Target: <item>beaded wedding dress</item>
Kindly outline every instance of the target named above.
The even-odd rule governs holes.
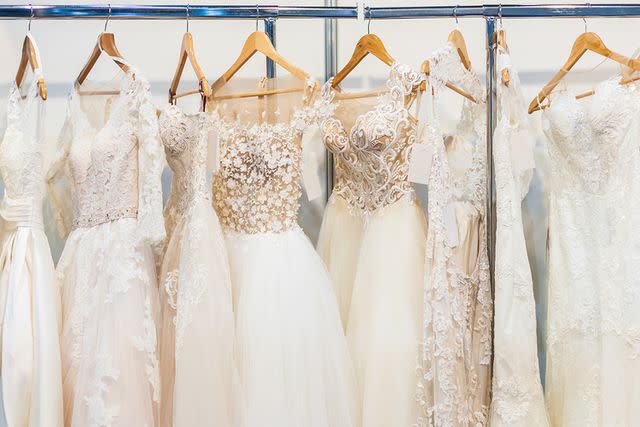
[[[303,130],[317,118],[317,112],[309,107],[314,84],[308,81],[303,88],[304,94],[293,92],[262,97],[234,98],[213,102],[210,109],[219,144],[219,169],[214,178],[214,201],[225,234],[233,284],[239,369],[247,406],[243,422],[249,427],[356,427],[359,423],[355,400],[355,383],[352,366],[340,321],[339,312],[327,270],[297,222],[299,205],[302,149],[300,142]],[[292,89],[283,82],[264,79],[256,90]],[[229,84],[215,96],[224,97],[230,89]]]
[[[540,378],[536,329],[536,314],[531,271],[528,258],[522,219],[522,200],[527,194],[532,175],[533,163],[534,134],[522,95],[518,74],[511,65],[509,53],[499,45],[497,52],[498,75],[505,69],[509,71],[510,78],[508,87],[500,81],[497,85],[497,119],[493,148],[495,169],[497,226],[495,251],[494,352],[493,380],[490,425],[494,427],[506,426],[513,427],[544,427],[549,425]]]
[[[355,98],[331,87],[332,79],[324,85],[320,102],[321,129],[325,145],[335,156],[336,184],[324,215],[317,248],[331,274],[340,306],[344,326],[356,370],[363,426],[412,426],[418,413],[415,397],[415,366],[420,350],[422,314],[422,298],[426,228],[425,216],[407,176],[411,149],[416,137],[416,114],[411,112],[419,85],[424,81],[424,76],[403,65],[393,64],[385,87],[373,96]]]
[[[546,398],[552,426],[574,427],[581,426],[637,426],[640,415],[640,278],[638,274],[640,215],[640,120],[640,87],[636,82],[621,86],[619,75],[598,85],[593,96],[582,100],[575,100],[575,94],[563,93],[553,97],[551,106],[544,110],[550,167],[549,265]]]
[[[36,69],[31,77],[31,82],[24,94],[13,82],[9,92],[7,112],[7,128],[0,146],[0,169],[5,189],[0,208],[2,245],[0,257],[0,426],[59,427],[63,426],[62,409],[62,387],[59,344],[60,318],[60,295],[55,280],[53,260],[44,231],[42,210],[45,190],[43,167],[43,136],[44,102],[39,95],[37,83],[42,74],[41,69]]]
[[[237,426],[235,405],[240,403],[237,373],[234,357],[234,327],[230,274],[224,239],[219,221],[211,204],[211,189],[207,182],[207,159],[209,119],[206,113],[186,114],[174,105],[168,105],[159,117],[160,131],[169,165],[173,172],[170,196],[164,211],[167,237],[163,250],[160,274],[160,295],[162,314],[160,345],[160,370],[162,382],[162,404],[160,425],[180,427],[201,426]]]
[[[488,426],[491,386],[491,363],[492,355],[491,328],[493,316],[486,235],[486,177],[485,104],[481,101],[484,91],[477,76],[463,67],[455,47],[448,44],[431,55],[429,85],[424,93],[421,108],[428,113],[419,130],[419,141],[432,147],[433,153],[428,186],[428,216],[429,222],[426,251],[423,340],[422,356],[418,368],[419,376],[417,400],[422,410],[416,424],[420,426]],[[464,100],[461,118],[455,130],[448,135],[439,118],[439,101],[446,90],[448,95],[454,93],[445,87],[448,81],[471,94],[479,103]]]
[[[94,90],[89,83],[73,90],[69,100],[68,114],[59,142],[59,152],[48,177],[51,197],[60,229],[64,234],[70,230],[57,270],[63,296],[63,327],[61,343],[64,393],[65,425],[74,427],[101,426],[125,427],[157,425],[158,406],[160,398],[159,365],[157,354],[157,329],[159,310],[155,262],[152,247],[164,238],[161,183],[163,156],[155,110],[152,106],[148,83],[132,68],[121,79],[115,95],[90,95]],[[72,200],[72,214],[66,203]]]

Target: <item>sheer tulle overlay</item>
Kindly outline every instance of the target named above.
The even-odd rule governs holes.
[[[416,364],[420,353],[424,254],[426,227],[424,213],[417,202],[413,188],[407,177],[409,153],[416,136],[416,119],[410,115],[409,107],[415,99],[416,89],[424,77],[403,64],[394,64],[385,87],[362,98],[355,98],[331,88],[331,81],[325,84],[319,110],[323,115],[321,126],[324,143],[335,155],[336,185],[325,213],[318,243],[318,251],[330,271],[340,306],[341,314],[358,379],[358,397],[364,427],[412,425],[419,414],[415,400]]]
[[[71,230],[56,270],[63,294],[63,330],[61,343],[66,426],[79,427],[109,425],[115,427],[157,425],[160,396],[159,365],[157,354],[157,329],[159,309],[155,261],[152,248],[164,238],[161,183],[163,157],[155,110],[151,103],[148,83],[132,68],[121,81],[115,96],[111,86],[105,95],[86,95],[85,89],[76,88],[70,98],[68,115],[59,142],[59,150],[48,176],[51,199],[60,230],[64,235]]]
[[[640,102],[640,87],[635,83],[620,85],[620,75],[598,84],[594,95],[584,100],[576,100],[574,94],[565,93],[553,98],[551,106],[544,111],[551,175],[549,235],[549,268],[546,397],[551,425],[564,427],[591,426],[637,426],[640,412],[640,278],[638,274],[640,214],[640,122],[638,118]]]
[[[211,190],[207,183],[206,171],[208,119],[205,114],[186,115],[174,106],[167,106],[160,117],[160,129],[168,161],[173,173],[170,197],[165,210],[165,216],[168,238],[163,249],[160,276],[160,295],[162,314],[160,346],[160,362],[162,385],[161,425],[179,427],[204,426],[239,426],[238,411],[242,404],[234,355],[234,323],[231,286],[227,253],[220,223],[211,204]]]
[[[43,102],[38,93],[37,81],[42,76],[41,69],[36,69],[31,77],[31,83],[24,94],[14,83],[10,89],[7,111],[7,128],[0,146],[0,170],[6,191],[0,206],[1,225],[0,230],[1,243],[0,256],[0,426],[61,427],[63,422],[59,335],[61,318],[60,295],[55,281],[54,268],[48,242],[43,230],[42,209],[44,190],[42,124],[44,119]]]

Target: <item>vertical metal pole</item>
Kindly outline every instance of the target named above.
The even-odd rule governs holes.
[[[494,282],[495,252],[495,227],[496,212],[494,184],[493,143],[495,124],[497,101],[495,85],[496,67],[496,56],[495,42],[496,38],[495,29],[496,17],[490,16],[486,18],[486,37],[487,47],[486,74],[487,118],[486,122],[487,130],[486,144],[487,150],[487,178],[486,182],[487,198],[486,202],[487,234],[487,248],[489,252],[490,274],[492,289]]]
[[[275,18],[266,18],[264,21],[264,26],[265,32],[268,36],[275,48],[276,44],[276,22]],[[266,72],[267,78],[274,78],[276,75],[276,70],[274,61],[268,58],[267,57],[266,66]]]
[[[337,64],[338,60],[337,43],[338,34],[337,27],[337,19],[325,19],[325,76],[325,81],[334,76],[337,72]],[[332,192],[334,184],[334,166],[332,153],[328,150],[326,150],[325,160],[326,178],[326,196],[327,202]],[[337,0],[325,0],[325,6],[337,6]]]

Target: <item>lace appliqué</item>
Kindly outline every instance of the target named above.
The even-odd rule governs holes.
[[[95,393],[84,397],[84,401],[88,408],[88,413],[89,427],[110,427],[119,413],[119,406],[107,407],[102,395],[108,391],[107,380],[117,381],[121,372],[113,366],[111,355],[100,354],[95,356],[95,363],[94,370],[95,374],[94,383],[90,388]]]
[[[154,320],[151,309],[151,302],[148,294],[145,299],[144,306],[143,335],[138,337],[133,337],[133,344],[138,351],[146,353],[148,358],[148,362],[145,367],[148,380],[153,390],[153,398],[154,402],[159,402],[160,398],[160,383],[159,362],[156,354],[157,342],[156,326]]]

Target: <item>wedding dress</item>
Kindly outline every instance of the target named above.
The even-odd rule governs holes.
[[[235,405],[239,404],[237,371],[234,359],[234,326],[229,265],[223,236],[219,221],[211,205],[211,190],[207,183],[207,158],[209,119],[206,113],[186,114],[174,105],[169,105],[162,111],[159,122],[167,159],[173,173],[170,196],[165,209],[165,221],[167,232],[167,241],[164,247],[160,272],[160,295],[162,315],[160,346],[160,370],[162,382],[162,404],[160,425],[180,427],[203,426],[237,426]]]
[[[39,97],[37,81],[42,75],[42,69],[35,69],[28,90],[23,93],[14,82],[9,90],[6,131],[0,146],[0,172],[6,189],[0,207],[2,246],[0,254],[0,416],[0,426],[61,427],[63,423],[62,412],[62,387],[59,344],[60,318],[60,295],[55,281],[54,266],[43,225],[42,211],[45,188],[43,169],[43,138],[44,101]]]
[[[546,397],[550,420],[553,426],[637,426],[640,414],[640,279],[638,274],[640,214],[640,161],[639,138],[640,86],[636,83],[621,85],[619,75],[598,84],[594,96],[578,101],[573,93],[563,93],[553,97],[550,107],[544,110],[550,168],[549,268]]]
[[[159,309],[153,246],[162,240],[165,232],[162,211],[161,175],[163,167],[163,156],[155,110],[152,105],[148,82],[132,68],[121,78],[117,95],[86,95],[94,90],[88,82],[81,88],[75,87],[70,96],[67,118],[61,134],[58,153],[48,177],[50,192],[60,230],[69,234],[57,270],[63,296],[63,327],[61,344],[66,427],[108,426],[120,427],[157,425],[158,403],[160,399],[159,366],[157,355],[157,329]],[[68,212],[68,200],[72,201],[72,213]]]
[[[362,426],[412,426],[418,413],[415,397],[415,366],[420,352],[426,220],[412,185],[408,179],[409,154],[416,137],[416,118],[410,112],[418,87],[424,80],[424,76],[397,62],[392,67],[385,87],[378,96],[354,98],[332,88],[330,79],[324,86],[319,106],[322,114],[321,129],[326,147],[335,155],[336,184],[324,215],[318,246],[318,250],[331,274],[340,306],[343,323],[354,362],[359,386],[358,399],[362,406]]]
[[[490,399],[492,344],[491,340],[492,306],[486,235],[486,178],[485,105],[481,101],[474,103],[465,99],[460,120],[454,132],[447,134],[443,128],[439,116],[439,100],[448,81],[465,90],[480,101],[484,92],[476,75],[462,66],[455,46],[448,44],[430,57],[430,76],[423,106],[428,113],[420,126],[420,142],[428,145],[433,152],[428,185],[428,212],[429,224],[426,250],[423,341],[423,351],[419,366],[418,403],[422,409],[417,426],[486,426],[488,422]]]
[[[495,170],[497,224],[495,254],[495,294],[493,390],[491,409],[491,426],[545,427],[549,425],[546,412],[538,362],[536,327],[536,314],[531,271],[528,258],[522,220],[522,200],[527,194],[532,175],[533,161],[534,136],[522,95],[518,75],[511,65],[509,53],[499,45],[497,52],[498,76],[503,69],[509,70],[510,78],[508,87],[500,81],[497,85],[497,119],[493,147]]]
[[[225,233],[231,269],[233,289],[240,375],[246,400],[245,425],[252,427],[348,427],[360,425],[355,400],[355,381],[336,301],[327,271],[312,245],[297,223],[299,204],[302,149],[300,141],[303,130],[317,119],[317,111],[309,107],[314,84],[307,81],[303,96],[297,91],[262,97],[232,98],[224,90],[232,92],[228,83],[216,96],[229,98],[211,102],[211,111],[219,145],[219,169],[214,178],[214,202]],[[284,81],[263,79],[257,90],[293,90]]]

